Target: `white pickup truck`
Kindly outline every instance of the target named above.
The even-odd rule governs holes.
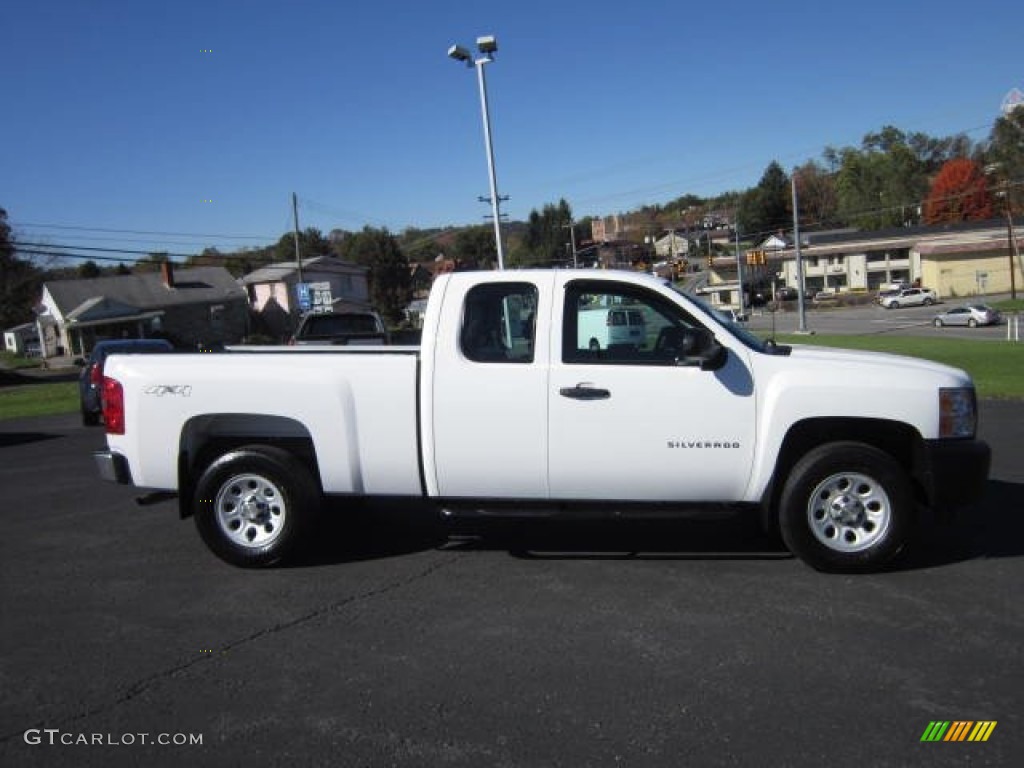
[[[988,477],[989,447],[976,439],[976,398],[971,378],[960,370],[912,358],[764,342],[658,278],[627,272],[541,270],[456,273],[438,278],[427,305],[421,347],[275,347],[230,349],[222,354],[110,357],[102,384],[108,448],[95,456],[104,479],[178,494],[182,516],[194,516],[201,537],[218,556],[239,566],[271,565],[294,554],[308,536],[325,497],[427,497],[446,515],[498,510],[506,514],[592,512],[617,515],[750,508],[800,558],[819,570],[851,572],[880,569],[904,549],[925,511],[950,508],[977,499]],[[596,346],[577,331],[581,319],[602,307],[643,313],[644,339]]]

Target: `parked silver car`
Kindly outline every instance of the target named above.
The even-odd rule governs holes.
[[[937,297],[934,291],[927,288],[909,288],[901,290],[898,294],[884,297],[881,301],[881,305],[888,309],[894,309],[909,306],[929,306],[937,302]]]
[[[965,326],[972,327],[1000,324],[1001,316],[998,311],[984,304],[970,304],[952,308],[935,316],[933,323],[936,327],[951,326]]]

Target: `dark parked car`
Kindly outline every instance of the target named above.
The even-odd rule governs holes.
[[[104,364],[107,357],[112,354],[164,353],[172,352],[174,348],[168,341],[161,339],[119,339],[99,342],[84,362],[79,378],[80,403],[83,425],[90,426],[99,424],[102,411],[101,390]]]
[[[388,333],[379,315],[372,311],[353,311],[347,312],[308,314],[303,317],[290,343],[297,345],[387,345],[390,341]]]
[[[777,301],[787,301],[796,300],[798,297],[798,291],[796,287],[785,286],[778,289],[776,295]]]

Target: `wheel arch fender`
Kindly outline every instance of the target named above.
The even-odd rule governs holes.
[[[183,427],[179,439],[178,464],[179,514],[182,519],[193,514],[192,504],[196,482],[206,468],[234,450],[243,446],[257,444],[281,448],[294,456],[305,465],[321,489],[322,484],[314,439],[304,425],[294,419],[277,415],[220,413],[196,416],[188,420]]]
[[[761,497],[762,524],[765,530],[776,531],[778,527],[778,512],[782,491],[788,476],[799,460],[812,450],[827,443],[850,442],[868,445],[888,454],[903,467],[911,481],[918,500],[929,501],[927,486],[921,479],[924,462],[924,441],[916,428],[901,421],[872,418],[840,417],[816,417],[801,420],[791,425],[781,443],[774,469]]]

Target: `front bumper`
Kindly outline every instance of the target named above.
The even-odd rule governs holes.
[[[123,455],[108,450],[94,452],[93,457],[101,478],[110,482],[127,485],[132,485],[131,471],[127,460]]]
[[[945,511],[969,504],[977,500],[984,494],[991,462],[991,450],[987,443],[977,440],[931,440],[924,443],[924,465],[922,475],[933,508]]]

